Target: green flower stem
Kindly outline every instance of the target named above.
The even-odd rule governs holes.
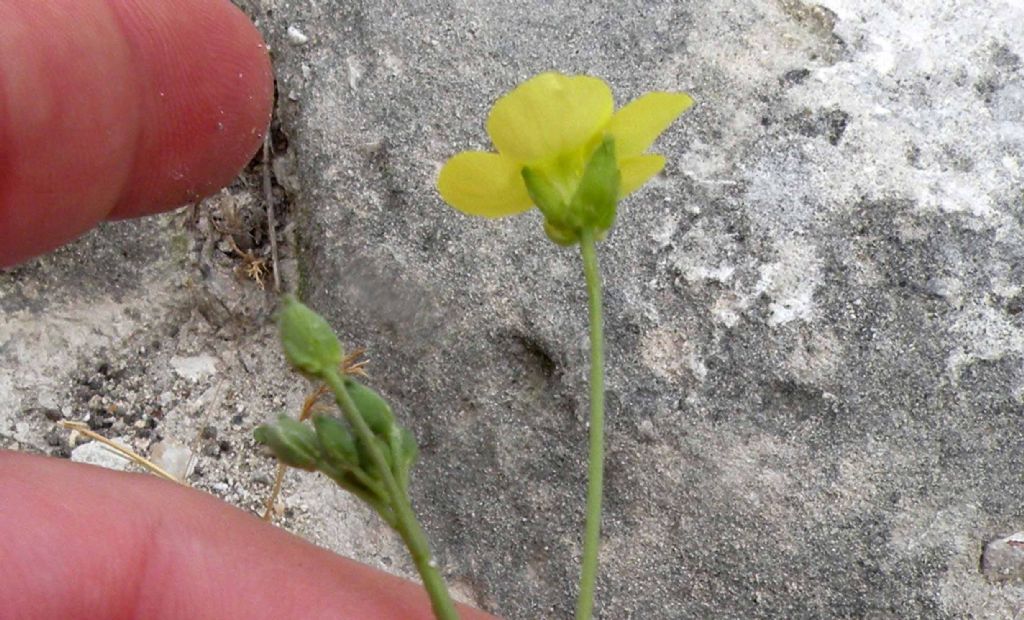
[[[370,456],[382,479],[394,513],[396,529],[408,548],[430,598],[435,617],[439,620],[458,620],[458,616],[443,579],[437,569],[436,563],[432,559],[427,539],[413,512],[410,501],[397,482],[385,457],[378,445],[376,439],[352,400],[339,373],[334,368],[324,372],[322,378],[335,395],[336,402],[361,441],[368,449]]]
[[[590,410],[588,482],[585,531],[579,595],[576,611],[576,620],[591,620],[599,554],[603,476],[604,444],[604,377],[601,284],[593,229],[584,229],[580,234],[580,245],[589,299],[590,368]]]

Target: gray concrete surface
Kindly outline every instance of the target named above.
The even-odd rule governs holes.
[[[819,7],[790,0],[562,3],[462,2],[373,3],[264,0],[249,5],[273,46],[288,148],[278,175],[293,202],[282,233],[298,266],[288,281],[333,321],[349,345],[368,347],[374,386],[390,397],[423,446],[412,487],[444,571],[461,597],[510,619],[569,617],[575,589],[584,486],[586,319],[578,256],[545,241],[537,214],[496,222],[468,219],[442,205],[432,186],[442,161],[460,149],[489,147],[482,122],[496,96],[539,71],[585,72],[607,78],[621,102],[653,89],[687,90],[699,103],[657,143],[670,162],[663,175],[623,205],[618,227],[600,249],[607,283],[609,419],[605,540],[598,609],[601,618],[1013,618],[1024,608],[1024,586],[985,579],[979,564],[985,543],[1021,530],[1024,397],[1024,6],[1012,0],[978,3],[827,0]],[[189,480],[248,508],[258,507],[270,469],[248,439],[249,425],[299,403],[306,387],[286,374],[266,320],[273,297],[233,273],[238,261],[215,231],[162,221],[111,226],[71,248],[0,277],[0,443],[26,449],[63,450],[51,418],[90,415],[120,401],[126,410],[162,408],[154,432],[194,447],[200,470]],[[364,510],[321,480],[292,476],[285,487],[281,524],[329,547],[404,575],[410,572],[398,543]],[[186,378],[174,370],[173,356],[202,369],[214,357],[218,374]],[[231,449],[210,450],[202,428],[212,423]],[[214,203],[198,219],[216,220],[226,207]],[[243,182],[228,195],[244,202],[251,191]]]
[[[577,256],[546,243],[535,215],[495,223],[468,219],[444,207],[432,188],[439,165],[457,150],[488,147],[482,121],[495,97],[531,75],[547,69],[596,74],[610,81],[621,103],[651,89],[687,90],[699,103],[658,144],[671,163],[656,183],[623,205],[619,226],[601,250],[608,288],[610,420],[605,565],[600,584],[602,618],[767,617],[955,617],[1011,614],[1024,590],[988,585],[977,568],[984,540],[1018,529],[1022,502],[1022,216],[1024,8],[1018,3],[770,2],[444,3],[320,3],[292,12],[289,22],[310,38],[304,47],[278,47],[281,91],[304,185],[298,230],[309,277],[304,293],[356,343],[370,347],[378,381],[425,443],[416,496],[451,577],[469,582],[483,605],[513,618],[567,617],[576,574],[584,465],[585,316]]]

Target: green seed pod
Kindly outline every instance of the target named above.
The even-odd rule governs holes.
[[[276,424],[262,425],[255,430],[254,437],[260,443],[268,446],[277,458],[286,465],[310,471],[315,471],[321,456],[319,444],[315,433],[311,427],[285,415],[281,415]]]
[[[325,319],[300,302],[292,295],[284,295],[282,302],[282,307],[278,314],[279,332],[286,357],[293,366],[300,371],[319,378],[326,370],[338,368],[343,358],[342,347],[330,326]]]
[[[313,424],[322,449],[324,459],[337,469],[344,470],[359,466],[359,456],[354,438],[345,424],[340,420],[332,416],[317,414],[313,416]]]
[[[413,464],[418,455],[418,446],[415,438],[409,430],[401,426],[398,430],[398,457],[396,461],[399,467],[406,469]]]
[[[375,479],[381,479],[381,476],[367,446],[364,442],[357,440],[356,444],[359,455],[359,462],[362,469],[370,476]],[[383,456],[388,468],[394,472],[394,461],[391,450],[386,442],[374,437],[373,440]]]
[[[345,385],[349,395],[368,426],[375,435],[386,439],[395,423],[393,412],[387,402],[375,391],[363,385],[350,377],[345,377]]]
[[[407,493],[409,484],[410,471],[418,455],[418,447],[412,434],[406,428],[401,428],[398,441],[399,445],[398,451],[399,455],[394,471],[397,480],[403,491]]]
[[[407,478],[409,470],[414,463],[418,455],[418,446],[415,438],[409,430],[403,427],[398,428],[397,449],[397,454],[395,466],[396,474],[403,480]]]
[[[271,432],[269,425],[261,425],[254,429],[253,434],[254,440],[261,445],[269,445]]]

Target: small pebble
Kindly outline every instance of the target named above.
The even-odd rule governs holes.
[[[646,443],[654,443],[658,437],[652,420],[645,418],[638,425],[639,436],[641,440]]]
[[[1019,582],[1024,581],[1024,532],[1020,532],[989,542],[984,549],[981,562],[982,573],[990,580],[1000,582],[1015,581]]]
[[[75,462],[91,464],[110,469],[124,471],[130,463],[128,459],[120,455],[98,442],[94,441],[80,445],[72,450],[71,455],[71,460]]]
[[[302,32],[299,28],[293,25],[288,27],[287,31],[287,35],[289,43],[294,46],[302,46],[308,43],[309,39],[307,35]]]
[[[171,441],[161,441],[153,446],[150,452],[152,462],[180,480],[186,480],[191,473],[195,463],[195,459],[191,450],[185,445]]]
[[[97,394],[91,397],[88,402],[87,405],[90,411],[97,412],[104,412],[106,408],[103,402],[103,398]]]
[[[177,375],[189,381],[196,382],[214,374],[217,372],[217,359],[210,355],[204,354],[190,357],[173,356],[169,361],[171,367]]]
[[[49,420],[53,422],[59,421],[63,418],[62,414],[60,410],[55,408],[46,407],[41,410],[42,414]]]
[[[102,416],[94,412],[89,414],[86,422],[90,429],[94,431],[109,429],[113,424],[114,418]]]

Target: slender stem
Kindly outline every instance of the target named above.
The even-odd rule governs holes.
[[[335,394],[336,402],[361,441],[367,448],[375,467],[379,471],[393,510],[396,523],[395,527],[408,548],[430,598],[435,617],[439,620],[458,620],[458,616],[445,584],[432,558],[427,539],[413,512],[410,501],[397,482],[383,453],[378,446],[377,439],[367,425],[348,393],[341,376],[331,369],[322,378]]]
[[[584,543],[580,582],[580,590],[576,611],[576,620],[591,620],[598,565],[603,481],[604,440],[604,380],[601,284],[593,230],[583,230],[580,236],[580,246],[587,286],[589,305],[590,361],[590,412],[588,481]]]
[[[274,199],[272,183],[272,165],[271,158],[272,148],[271,128],[268,127],[264,140],[262,156],[263,166],[262,183],[266,204],[268,236],[270,241],[272,269],[275,292],[280,292],[280,280],[276,231],[276,221]]]
[[[275,504],[280,493],[287,467],[283,463],[278,463],[276,471],[275,477],[270,495],[267,499],[264,512],[262,519],[268,522],[272,520],[273,510]]]

